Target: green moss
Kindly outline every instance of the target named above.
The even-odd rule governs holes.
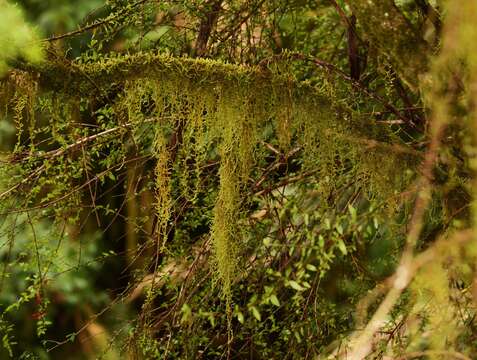
[[[39,69],[39,84],[48,90],[55,90],[59,99],[64,98],[73,103],[80,97],[92,98],[105,96],[114,89],[121,89],[112,107],[116,126],[127,123],[134,131],[147,122],[153,124],[155,135],[149,147],[156,161],[155,170],[156,213],[158,220],[156,232],[161,249],[165,243],[177,194],[194,203],[201,188],[202,169],[208,161],[219,161],[219,185],[211,228],[217,277],[222,285],[223,292],[229,300],[234,280],[238,274],[238,259],[240,255],[242,229],[238,226],[240,217],[245,216],[244,206],[247,202],[249,178],[262,153],[256,152],[268,127],[274,127],[277,144],[284,151],[293,145],[301,148],[303,169],[317,171],[325,192],[332,192],[336,178],[343,176],[352,177],[376,197],[386,199],[393,195],[394,184],[402,182],[403,169],[413,165],[407,160],[417,156],[393,151],[393,140],[385,130],[369,130],[371,125],[356,119],[328,98],[329,94],[307,82],[299,82],[289,75],[260,67],[248,67],[201,59],[177,58],[168,55],[140,53],[135,55],[117,56],[94,63],[71,63],[56,60]],[[174,179],[178,179],[179,193],[173,191]],[[122,144],[121,154],[128,153],[128,145]],[[147,142],[150,136],[133,140]]]

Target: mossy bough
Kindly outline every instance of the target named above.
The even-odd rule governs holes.
[[[155,172],[156,180],[157,240],[162,246],[167,238],[173,209],[172,178],[184,179],[183,196],[192,201],[199,191],[189,187],[190,162],[194,162],[194,179],[200,179],[202,167],[207,160],[214,159],[220,161],[219,178],[220,183],[211,227],[215,256],[215,264],[224,294],[229,298],[234,279],[237,274],[241,230],[238,225],[246,200],[248,181],[259,156],[257,150],[261,140],[270,138],[269,129],[273,127],[279,146],[285,151],[294,145],[303,149],[303,170],[316,169],[324,189],[332,190],[332,179],[343,174],[352,174],[369,189],[370,196],[386,199],[396,194],[406,180],[403,176],[407,168],[414,168],[417,158],[415,152],[398,143],[396,138],[383,127],[377,128],[370,123],[354,120],[352,115],[336,107],[321,90],[307,82],[299,82],[287,73],[277,73],[267,68],[241,66],[203,59],[177,58],[167,55],[140,54],[113,57],[92,63],[85,62],[51,61],[41,68],[28,70],[38,73],[37,80],[44,97],[52,96],[64,98],[68,101],[96,101],[99,96],[112,111],[111,120],[120,126],[126,122],[133,132],[143,126],[146,120],[156,119],[154,141],[149,145],[157,161]]]

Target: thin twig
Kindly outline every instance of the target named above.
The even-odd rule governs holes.
[[[121,11],[114,15],[85,26],[79,29],[62,34],[63,35],[53,36],[43,40],[45,42],[51,42],[59,40],[70,37],[76,36],[88,31],[95,29],[115,20],[122,15],[126,14],[131,10],[140,5],[150,0],[140,0],[134,3],[128,8]]]

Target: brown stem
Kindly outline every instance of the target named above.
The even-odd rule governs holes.
[[[201,22],[199,27],[199,31],[196,42],[195,51],[195,55],[199,57],[206,55],[208,41],[219,16],[220,11],[222,3],[222,0],[212,0],[206,4],[206,8],[211,10],[208,10],[205,17]]]
[[[364,43],[359,37],[356,30],[356,17],[352,15],[348,17],[344,11],[335,0],[331,0],[332,5],[334,6],[338,13],[347,30],[348,46],[348,55],[350,70],[350,76],[353,80],[358,81],[360,77],[361,73],[360,61],[359,56],[358,41]]]

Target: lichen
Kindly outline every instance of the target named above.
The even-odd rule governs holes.
[[[107,129],[114,120],[117,126],[130,128],[135,135],[146,124],[152,124],[154,135],[134,136],[133,142],[143,141],[155,160],[155,209],[157,218],[156,237],[159,249],[163,249],[168,238],[177,194],[193,203],[203,186],[202,169],[209,161],[219,161],[218,180],[219,186],[211,223],[215,268],[225,296],[230,298],[234,281],[237,276],[243,229],[239,225],[239,219],[245,215],[249,181],[262,153],[258,151],[261,141],[274,139],[283,152],[294,146],[302,150],[302,170],[316,171],[325,193],[333,192],[334,179],[344,176],[352,178],[376,197],[386,199],[390,197],[390,189],[395,189],[393,184],[403,182],[403,169],[413,166],[413,154],[388,151],[396,140],[383,129],[369,129],[371,125],[363,122],[327,98],[329,94],[307,82],[298,82],[291,75],[261,67],[249,67],[202,59],[176,58],[166,54],[140,54],[117,56],[94,63],[73,63],[53,61],[38,70],[40,87],[56,92],[58,98],[70,99],[73,104],[81,97],[107,99],[116,93],[108,121],[100,125]],[[124,158],[132,145],[116,140],[121,149],[117,154]],[[19,119],[23,105],[17,101]],[[267,132],[270,127],[274,129],[275,135]]]

